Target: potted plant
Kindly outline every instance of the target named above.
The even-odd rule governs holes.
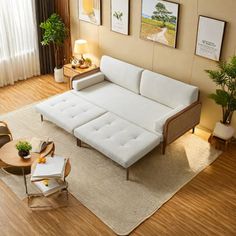
[[[213,134],[214,135],[225,140],[232,138],[234,134],[234,128],[230,125],[231,123],[233,114],[236,109],[236,56],[233,56],[228,62],[224,61],[218,63],[218,70],[206,70],[210,78],[215,82],[219,89],[216,89],[216,92],[209,95],[209,98],[213,99],[216,103],[222,107],[222,120],[216,123],[215,128]]]
[[[63,65],[64,57],[62,53],[63,51],[63,45],[68,35],[68,30],[60,17],[60,16],[54,13],[44,22],[41,23],[40,26],[43,30],[43,40],[41,43],[43,46],[48,45],[53,45],[55,62],[54,77],[56,82],[64,82],[63,69]]]
[[[32,148],[31,144],[29,142],[25,141],[20,141],[16,144],[16,148],[18,151],[18,155],[23,158],[29,155],[29,153]]]

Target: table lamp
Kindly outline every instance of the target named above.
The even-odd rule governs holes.
[[[81,55],[80,61],[81,60],[84,64],[85,58],[84,60],[83,54],[87,53],[88,51],[88,46],[87,41],[83,39],[78,39],[80,40],[76,40],[74,44],[74,55]]]

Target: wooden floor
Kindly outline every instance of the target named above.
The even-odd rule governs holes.
[[[5,87],[0,89],[0,114],[1,114],[17,109],[21,107],[35,102],[65,91],[68,90],[68,84],[64,83],[55,83],[51,75],[44,75],[46,76],[41,76],[30,79],[23,81],[18,82],[14,85]]]
[[[236,147],[232,144],[230,149],[219,157],[212,165],[202,172],[182,189],[158,211],[150,218],[137,228],[131,235],[143,236],[168,235],[214,235],[231,236],[236,235]],[[0,235],[26,235],[87,235],[114,235],[114,233],[76,199],[70,196],[69,201],[69,207],[50,211],[41,211],[33,212],[29,210],[25,203],[19,200],[9,189],[4,183],[0,181]],[[67,84],[56,84],[53,80],[51,76],[43,76],[25,81],[9,87],[0,88],[0,113],[4,113],[47,97],[67,90]],[[197,129],[197,134],[203,138],[207,138],[207,134]]]

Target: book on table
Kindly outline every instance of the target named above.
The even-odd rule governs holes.
[[[31,146],[32,146],[32,150],[31,151],[36,153],[40,153],[46,148],[49,143],[50,145],[49,138],[47,140],[43,140],[39,138],[33,137],[30,142]]]
[[[47,197],[48,196],[54,193],[66,188],[67,187],[67,183],[63,181],[55,179],[49,179],[45,185],[45,182],[43,180],[41,181],[34,182],[35,186],[43,193],[43,195]]]
[[[37,181],[45,179],[60,179],[64,178],[65,164],[66,166],[67,159],[63,157],[59,156],[49,157],[50,156],[46,157],[46,163],[37,163],[35,169],[32,174],[31,177],[31,181]]]

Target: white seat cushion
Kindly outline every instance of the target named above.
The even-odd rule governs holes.
[[[81,140],[90,145],[105,155],[125,168],[127,168],[136,162],[154,148],[160,143],[160,137],[137,126],[109,112],[86,124],[75,129],[74,135]]]
[[[73,130],[77,127],[84,124],[89,121],[105,113],[106,111],[73,94],[71,91],[56,96],[36,105],[35,107],[38,112],[46,117],[51,121],[60,127],[73,134]]]
[[[172,108],[176,108],[181,105],[186,106],[190,105],[198,100],[198,88],[182,82],[172,79],[168,77],[151,71],[145,70],[142,74],[140,89],[141,95],[163,104]]]
[[[74,93],[101,107],[106,110],[110,111],[125,119],[138,125],[152,132],[156,133],[154,126],[155,121],[159,119],[166,114],[168,114],[172,109],[168,107],[151,100],[144,97],[131,92],[115,84],[114,84],[107,81],[100,83],[93,86],[80,91],[74,91]]]
[[[101,72],[105,74],[106,79],[127,89],[131,90],[131,91],[139,94],[140,92],[140,86],[141,74],[143,70],[144,69],[130,64],[123,61],[118,60],[108,56],[103,56],[101,60],[100,66]]]

